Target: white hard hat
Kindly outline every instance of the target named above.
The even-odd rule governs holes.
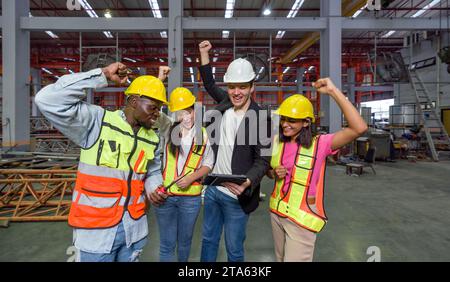
[[[224,82],[227,83],[246,83],[251,81],[255,79],[256,75],[250,62],[244,59],[240,58],[238,58],[230,63],[224,76]]]

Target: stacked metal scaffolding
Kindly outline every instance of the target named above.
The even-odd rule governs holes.
[[[67,220],[71,202],[71,196],[73,191],[76,178],[76,170],[48,170],[0,169],[0,220],[13,221],[62,221]]]

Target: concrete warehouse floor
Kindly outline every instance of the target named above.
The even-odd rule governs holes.
[[[450,186],[450,161],[410,163],[402,160],[395,163],[376,162],[377,176],[373,175],[370,169],[365,169],[365,173],[359,177],[346,176],[344,166],[332,165],[328,166],[325,196],[327,214],[330,222],[319,235],[316,245],[315,261],[367,261],[372,254],[366,254],[368,248],[373,245],[380,249],[381,261],[450,261]],[[70,256],[66,252],[72,241],[72,231],[65,222],[47,223],[10,223],[9,228],[0,228],[0,261],[66,261]],[[265,177],[262,190],[268,195],[257,211],[251,215],[248,226],[246,245],[246,261],[275,261],[268,209],[268,197],[272,189],[272,182]],[[158,261],[159,237],[154,213],[150,212],[150,240],[143,253],[141,261]],[[199,261],[201,246],[201,231],[202,215],[197,223],[191,254],[191,261]],[[222,239],[222,244],[219,254],[219,261],[226,261],[226,254]]]

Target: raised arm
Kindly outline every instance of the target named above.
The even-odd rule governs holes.
[[[335,150],[351,142],[358,137],[364,133],[368,129],[367,125],[357,110],[350,101],[346,99],[345,95],[339,90],[329,78],[324,78],[316,81],[313,85],[319,93],[323,94],[327,94],[333,98],[336,102],[342,111],[346,120],[348,121],[348,127],[343,129],[339,131],[334,134],[331,147]]]
[[[167,79],[171,70],[171,68],[167,66],[159,66],[159,68],[158,79],[159,79],[163,82]]]
[[[126,70],[125,64],[116,63],[102,69],[98,68],[87,72],[64,75],[55,83],[47,86],[37,93],[35,101],[40,110],[52,125],[76,144],[83,148],[88,147],[93,144],[98,136],[104,111],[101,107],[89,104],[83,101],[86,97],[85,89],[96,89],[108,86],[107,79],[118,82],[122,82],[126,81],[127,77],[119,78],[119,70]]]
[[[228,98],[228,93],[216,85],[215,80],[213,76],[212,69],[210,63],[209,56],[209,52],[212,47],[211,43],[208,41],[204,41],[199,44],[200,57],[201,65],[199,69],[205,89],[208,93],[215,101],[219,103]]]

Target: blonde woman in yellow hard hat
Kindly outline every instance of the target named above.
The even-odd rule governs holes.
[[[212,170],[214,163],[214,154],[211,148],[205,128],[200,124],[195,124],[195,114],[194,107],[196,99],[189,89],[182,87],[178,87],[171,92],[169,103],[169,110],[175,114],[176,120],[170,128],[164,152],[163,179],[164,186],[160,187],[160,192],[169,195],[162,204],[158,205],[155,209],[160,235],[160,261],[175,261],[184,262],[188,261],[194,228],[201,206],[201,198],[202,188],[201,179]],[[177,248],[177,257],[174,253]]]
[[[279,135],[275,137],[271,161],[271,169],[268,173],[269,177],[276,179],[270,201],[271,221],[277,261],[312,261],[313,257],[316,235],[325,226],[327,219],[323,204],[323,191],[326,161],[326,157],[336,153],[338,149],[354,140],[368,129],[366,124],[356,109],[333,83],[329,78],[323,78],[313,83],[313,87],[322,95],[329,95],[335,100],[344,114],[349,126],[335,133],[320,135],[316,135],[312,129],[312,125],[315,121],[313,106],[307,98],[299,94],[292,95],[283,102],[275,113],[280,116]]]

